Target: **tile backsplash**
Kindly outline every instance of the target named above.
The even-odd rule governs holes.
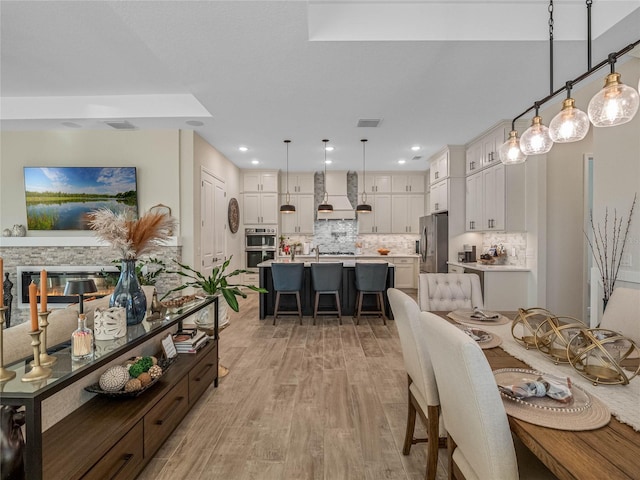
[[[526,238],[526,233],[522,232],[513,232],[507,233],[503,232],[499,233],[495,232],[483,233],[482,247],[478,255],[488,252],[492,245],[497,245],[501,244],[506,248],[507,254],[507,259],[506,264],[526,267],[526,249],[527,245]]]

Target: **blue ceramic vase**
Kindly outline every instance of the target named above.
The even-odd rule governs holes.
[[[135,325],[141,323],[145,316],[147,308],[147,303],[145,294],[138,281],[135,267],[136,259],[122,259],[120,276],[109,303],[109,307],[123,307],[126,311],[126,319],[127,325]]]

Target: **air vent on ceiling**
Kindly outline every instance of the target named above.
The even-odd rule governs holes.
[[[372,128],[378,127],[381,121],[381,119],[359,119],[357,125],[357,127],[374,127]]]
[[[105,121],[104,123],[115,129],[120,130],[135,130],[137,127],[129,122],[130,121]]]
[[[410,160],[414,161],[421,160],[423,157],[421,155],[417,155],[411,158],[413,159]]]

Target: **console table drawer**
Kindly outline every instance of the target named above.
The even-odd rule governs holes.
[[[187,413],[189,405],[188,398],[188,380],[186,375],[152,408],[144,416],[144,450],[145,458],[150,458],[162,444]]]
[[[126,435],[111,448],[107,454],[82,477],[85,480],[93,480],[116,479],[120,480],[129,479],[134,479],[141,470],[143,466],[143,422],[139,421]]]
[[[218,370],[218,350],[217,345],[213,348],[208,350],[206,354],[189,373],[189,403],[193,404],[214,381],[217,376]]]

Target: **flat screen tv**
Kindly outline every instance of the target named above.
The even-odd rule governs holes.
[[[117,213],[129,210],[137,219],[137,180],[135,167],[24,167],[25,190],[28,230],[89,230],[87,213],[100,208],[107,208]]]

